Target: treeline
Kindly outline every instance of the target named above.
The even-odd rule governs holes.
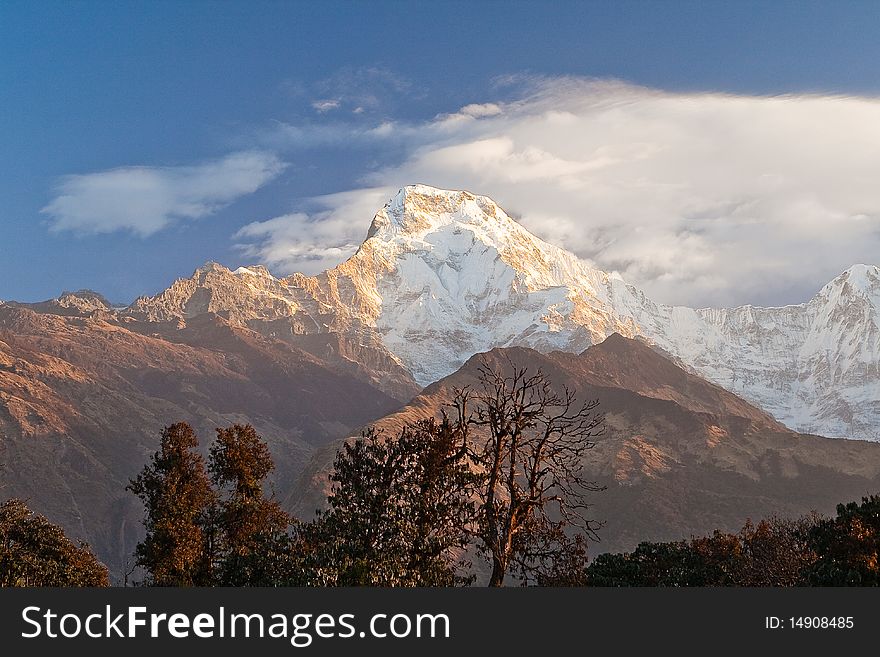
[[[587,543],[599,526],[587,518],[587,493],[600,489],[579,476],[582,460],[603,427],[603,417],[595,413],[596,402],[576,406],[572,392],[555,393],[544,377],[512,367],[510,377],[483,368],[478,388],[457,392],[450,416],[412,423],[390,438],[372,431],[345,445],[336,457],[327,508],[309,523],[289,519],[274,501],[262,498],[263,481],[272,467],[267,448],[249,426],[220,430],[205,473],[190,429],[184,425],[171,426],[163,436],[163,448],[132,487],[147,507],[147,540],[138,547],[138,563],[148,571],[146,583],[162,585],[456,586],[473,584],[476,579],[468,559],[484,560],[481,571],[491,587],[511,583],[551,586],[868,586],[880,582],[880,496],[838,506],[836,517],[771,518],[748,524],[740,531],[665,543],[641,543],[632,553],[599,555],[588,564]],[[164,563],[185,564],[185,571],[175,572]],[[161,527],[175,528],[165,535]]]
[[[159,586],[455,586],[473,584],[476,578],[468,558],[484,559],[489,586],[499,586],[511,578],[526,584],[585,583],[586,542],[598,526],[586,517],[588,493],[600,488],[580,477],[582,459],[604,424],[593,403],[577,404],[572,391],[555,392],[543,376],[512,366],[508,375],[483,368],[479,386],[457,392],[450,414],[409,424],[393,437],[369,430],[359,439],[346,444],[336,457],[327,508],[307,523],[289,517],[264,489],[273,465],[267,446],[250,426],[220,428],[204,462],[193,430],[183,422],[164,429],[159,450],[128,488],[144,502],[146,537],[137,547],[136,562],[145,572],[143,584]]]
[[[836,517],[824,518],[814,514],[794,520],[775,518],[763,520],[756,524],[749,523],[737,534],[715,531],[711,536],[664,543],[642,542],[632,553],[598,555],[586,569],[586,582],[594,586],[718,586],[771,587],[814,586],[878,586],[880,582],[880,496],[873,495],[856,502],[838,505]]]

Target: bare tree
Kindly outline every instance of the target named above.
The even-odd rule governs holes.
[[[603,488],[581,477],[582,463],[586,451],[595,446],[592,440],[604,430],[604,416],[595,412],[598,401],[577,402],[575,393],[565,386],[557,393],[541,370],[532,373],[508,360],[506,371],[498,371],[485,362],[480,366],[478,387],[457,390],[453,405],[461,422],[475,429],[469,439],[469,458],[484,478],[479,494],[478,518],[474,530],[480,548],[493,563],[489,586],[501,586],[507,573],[515,568],[525,580],[546,581],[559,579],[559,572],[551,572],[561,563],[585,562],[583,540],[569,541],[566,536],[573,531],[594,538],[599,523],[587,519],[588,493]],[[584,555],[584,559],[572,559],[577,555]]]

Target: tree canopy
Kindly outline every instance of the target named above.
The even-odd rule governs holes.
[[[474,518],[475,506],[472,498],[479,478],[469,467],[465,459],[465,435],[460,424],[431,418],[406,426],[397,436],[387,437],[370,430],[361,438],[344,446],[337,456],[331,480],[335,486],[328,500],[330,510],[320,515],[313,530],[321,537],[323,567],[317,570],[323,584],[398,586],[450,586],[469,582],[472,578],[459,572],[456,561],[468,544],[468,529]]]
[[[108,570],[95,556],[87,545],[73,543],[60,527],[51,523],[43,516],[32,512],[24,501],[17,499],[10,499],[0,504],[0,587],[34,586],[43,587],[104,587],[109,585]]]

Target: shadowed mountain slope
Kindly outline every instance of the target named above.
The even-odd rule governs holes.
[[[526,348],[497,349],[473,357],[454,374],[430,386],[401,409],[373,424],[393,436],[404,423],[437,414],[453,397],[455,388],[477,385],[478,367],[483,362],[494,368],[509,368],[511,363],[544,373],[555,387],[566,386],[576,391],[580,400],[598,399],[606,420],[606,430],[586,456],[583,466],[589,478],[608,488],[593,495],[592,517],[605,522],[597,551],[631,550],[641,540],[670,540],[720,529],[737,530],[747,518],[832,511],[837,502],[856,498],[880,488],[880,445],[868,442],[835,440],[795,433],[735,395],[680,368],[663,355],[639,341],[615,335],[578,355],[556,352],[545,354]],[[290,501],[306,516],[322,504],[327,491],[327,476],[340,441],[317,449]]]

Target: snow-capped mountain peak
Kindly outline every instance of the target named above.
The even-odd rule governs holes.
[[[423,185],[413,185],[402,188],[397,194],[375,217],[368,236],[369,241],[387,245],[392,249],[407,251],[441,250],[451,254],[465,246],[468,240],[494,249],[514,267],[527,274],[530,267],[540,269],[548,251],[558,251],[554,247],[538,239],[510,217],[491,199],[465,191],[445,190]]]
[[[847,287],[857,294],[880,301],[880,268],[874,265],[855,264],[832,280],[821,289],[820,295],[844,294],[848,292]]]
[[[488,197],[475,195],[466,191],[441,189],[422,184],[403,187],[377,214],[370,229],[369,237],[380,235],[386,239],[401,233],[414,237],[431,232],[452,224],[459,224],[490,231],[498,235],[506,231],[517,231],[521,227],[508,217],[504,211]]]
[[[426,384],[439,379],[475,353],[499,346],[524,345],[544,351],[555,349],[582,349],[614,332],[632,336],[632,327],[625,321],[618,321],[612,312],[610,276],[583,263],[577,257],[534,236],[487,197],[466,192],[416,185],[403,188],[375,217],[367,239],[355,257],[327,275],[337,280],[340,273],[350,277],[354,293],[373,302],[370,322],[377,328],[386,346],[408,366],[419,383]],[[368,272],[369,286],[364,286],[364,272]]]
[[[419,184],[405,187],[375,216],[367,238],[377,252],[394,257],[407,252],[433,252],[437,258],[447,257],[452,266],[476,244],[489,248],[506,264],[520,275],[520,283],[534,291],[557,286],[567,286],[575,280],[594,293],[596,284],[605,285],[610,276],[589,266],[572,254],[535,236],[513,219],[489,197],[476,195],[466,191],[446,190]]]

